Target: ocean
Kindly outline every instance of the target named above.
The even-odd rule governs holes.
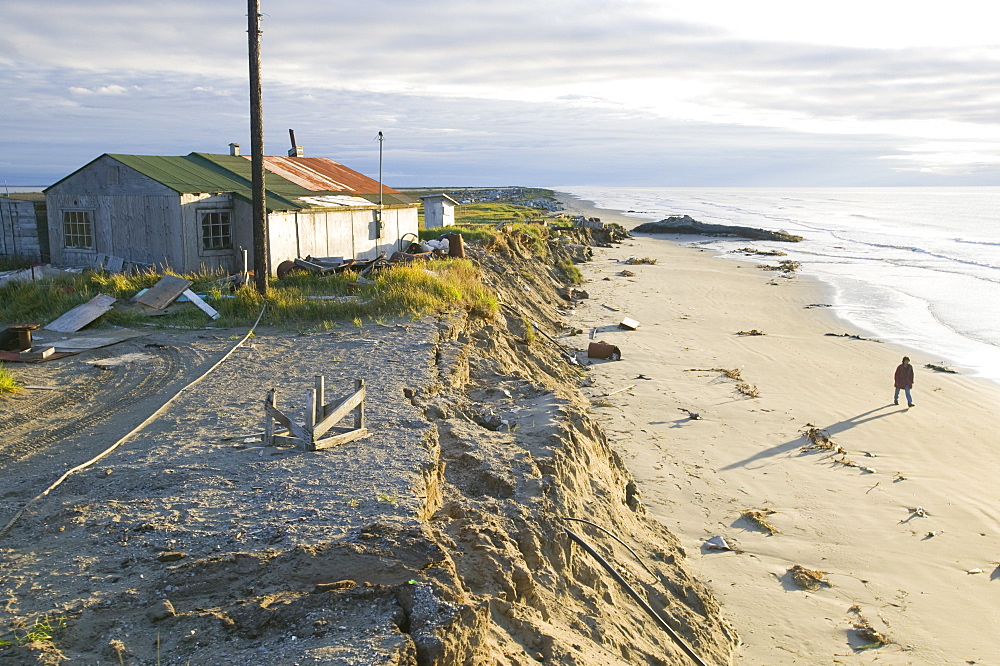
[[[836,314],[876,339],[912,348],[924,355],[914,363],[935,363],[1000,383],[1000,187],[884,188],[626,188],[565,186],[556,189],[642,220],[657,220],[686,213],[700,222],[734,224],[789,232],[806,238],[798,243],[679,237],[683,243],[695,242],[724,256],[747,260],[746,256],[731,251],[748,245],[761,250],[777,249],[788,253],[784,258],[800,262],[799,274],[816,278],[830,287],[829,303]]]

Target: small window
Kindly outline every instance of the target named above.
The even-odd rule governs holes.
[[[202,250],[223,250],[232,248],[231,225],[231,216],[229,211],[203,211],[201,215],[202,237],[203,243]]]
[[[63,220],[64,246],[68,249],[85,249],[90,250],[94,249],[92,223],[90,211],[64,211]]]

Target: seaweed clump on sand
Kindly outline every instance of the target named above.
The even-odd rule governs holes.
[[[662,233],[689,234],[707,236],[739,237],[754,240],[768,240],[786,242],[798,242],[804,240],[802,236],[794,235],[782,230],[774,231],[744,226],[703,223],[693,219],[688,215],[672,216],[657,222],[650,222],[639,225],[632,232],[649,233]]]
[[[832,587],[832,585],[825,576],[825,572],[809,569],[797,564],[788,569],[788,573],[794,583],[799,587],[806,590],[815,591],[823,587]]]

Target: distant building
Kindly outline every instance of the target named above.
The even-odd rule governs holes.
[[[39,193],[15,193],[13,194],[0,196],[0,256],[15,257],[44,261],[48,260],[49,248],[44,196]]]
[[[216,268],[232,274],[242,267],[241,247],[247,249],[253,266],[251,160],[233,148],[230,155],[191,153],[185,156],[155,156],[104,154],[45,190],[52,263],[63,266],[96,266],[115,256],[129,263],[186,272]],[[380,207],[378,182],[328,158],[265,157],[266,208],[271,271],[283,260],[311,256],[368,259],[396,250],[403,235],[417,233],[418,202],[384,185]]]
[[[459,203],[446,194],[442,193],[440,194],[426,195],[420,197],[424,205],[424,224],[425,228],[431,228],[449,226],[454,225],[454,209]]]

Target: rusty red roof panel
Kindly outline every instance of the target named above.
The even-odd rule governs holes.
[[[377,181],[328,158],[265,156],[264,160],[266,169],[309,190],[319,192],[339,192],[374,195],[379,194],[379,185]],[[383,184],[382,189],[383,193],[398,194],[398,191]]]

